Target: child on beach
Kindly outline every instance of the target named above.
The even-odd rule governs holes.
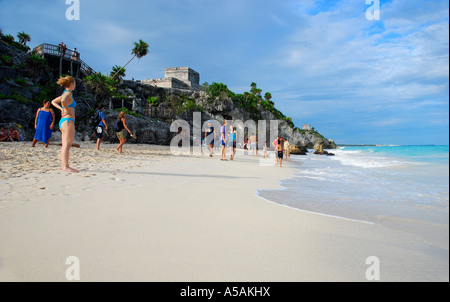
[[[73,97],[73,92],[76,87],[76,82],[74,78],[70,76],[62,77],[57,81],[57,84],[65,88],[63,94],[52,101],[52,105],[61,111],[61,119],[59,123],[59,128],[61,132],[62,136],[61,160],[62,164],[61,170],[67,172],[72,172],[77,173],[79,171],[70,167],[69,165],[70,149],[72,146],[75,134],[75,110],[77,105]]]

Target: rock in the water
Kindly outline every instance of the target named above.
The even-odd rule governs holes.
[[[307,155],[308,151],[306,147],[300,146],[292,146],[291,144],[291,149],[290,153],[294,155]]]

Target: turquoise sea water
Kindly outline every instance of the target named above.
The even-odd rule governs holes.
[[[294,178],[282,181],[283,190],[261,190],[256,193],[266,200],[301,210],[334,217],[338,219],[349,219],[367,223],[378,224],[419,235],[433,244],[448,250],[449,232],[449,146],[384,146],[382,147],[344,147],[332,151],[336,156],[331,157],[309,154],[305,156],[293,156],[291,163],[298,169]]]

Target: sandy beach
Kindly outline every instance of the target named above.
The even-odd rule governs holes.
[[[295,172],[291,162],[284,162],[283,168],[263,164],[257,159],[248,155],[238,155],[234,161],[220,161],[218,156],[173,156],[168,147],[125,144],[123,155],[113,152],[116,145],[102,144],[103,151],[95,151],[95,144],[82,143],[80,148],[72,148],[70,163],[81,172],[74,174],[60,171],[59,146],[53,144],[46,150],[41,143],[32,149],[30,142],[18,143],[0,143],[0,281],[66,281],[67,258],[73,256],[79,259],[80,281],[171,281],[189,282],[200,281],[229,282],[368,281],[366,274],[373,263],[366,263],[369,257],[375,256],[380,262],[379,281],[448,281],[448,259],[443,259],[441,252],[419,237],[379,225],[340,219],[304,212],[272,203],[256,196],[257,189],[277,189],[281,180],[291,178]]]

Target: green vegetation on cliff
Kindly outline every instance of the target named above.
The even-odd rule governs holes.
[[[231,98],[236,106],[250,113],[253,119],[260,119],[262,111],[267,111],[272,113],[276,119],[283,120],[287,122],[294,129],[294,123],[292,122],[292,118],[286,116],[281,112],[275,108],[275,104],[273,100],[270,92],[265,93],[264,98],[261,96],[262,90],[258,88],[256,83],[251,83],[251,88],[249,92],[245,92],[242,94],[237,94],[228,89],[226,84],[213,82],[212,84],[204,83],[202,86],[202,90],[206,92],[212,99],[219,98],[224,98],[226,97]]]

